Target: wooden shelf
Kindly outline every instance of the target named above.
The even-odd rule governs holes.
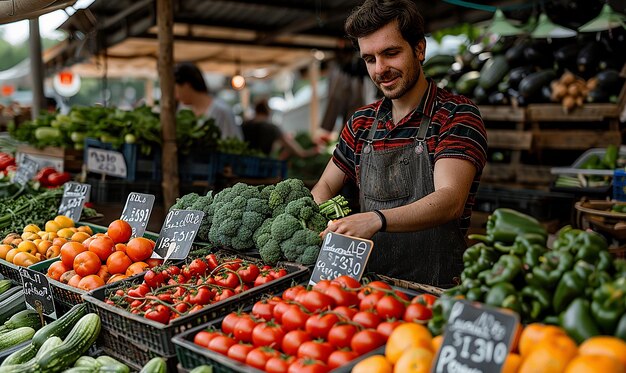
[[[614,119],[619,117],[618,104],[608,104],[586,104],[581,107],[576,108],[570,112],[565,112],[560,104],[532,104],[527,107],[527,116],[529,121],[534,122],[540,121],[565,122],[580,121],[578,122],[591,121],[601,121],[607,119]]]
[[[534,137],[534,146],[538,149],[552,149],[575,150],[585,150],[596,147],[605,147],[611,144],[617,145],[621,145],[621,135],[619,131],[611,130],[600,131],[586,130],[541,130],[536,133]]]
[[[488,106],[480,105],[479,108],[482,117],[484,121],[499,121],[518,122],[522,122],[526,121],[526,112],[525,108],[522,108],[510,106]]]

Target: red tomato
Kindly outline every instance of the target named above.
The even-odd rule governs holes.
[[[100,271],[101,263],[100,258],[94,253],[89,251],[85,251],[78,254],[74,259],[73,263],[73,267],[75,272],[82,277],[98,273],[99,269]]]
[[[271,357],[267,362],[265,366],[265,371],[269,373],[288,373],[289,367],[295,360],[295,356],[280,356],[278,357]]]
[[[394,293],[398,298],[407,302],[410,302],[410,297],[405,293],[399,290],[395,290]]]
[[[340,324],[332,327],[329,332],[327,339],[329,343],[338,348],[343,348],[350,347],[352,337],[357,333],[357,327],[353,325],[349,324]]]
[[[365,296],[361,300],[359,305],[359,309],[362,311],[371,310],[375,310],[376,308],[377,303],[384,297],[384,294],[380,292],[376,292]]]
[[[200,276],[204,275],[208,268],[208,265],[203,260],[199,259],[195,259],[188,265],[189,273],[193,276]]]
[[[304,286],[302,285],[299,285],[289,288],[283,292],[282,297],[285,301],[286,300],[292,301],[296,299],[297,294],[301,292],[302,291],[306,290]]]
[[[281,320],[281,324],[285,331],[289,331],[297,329],[305,329],[306,323],[310,316],[302,310],[299,306],[294,305],[290,305],[289,309],[283,313]]]
[[[238,343],[233,345],[228,349],[227,356],[232,359],[245,363],[248,353],[255,348],[250,344],[246,344]]]
[[[429,294],[420,294],[412,299],[411,303],[420,303],[425,305],[430,308],[432,308],[437,298],[436,296]]]
[[[352,351],[342,350],[337,350],[332,352],[328,359],[328,366],[331,370],[348,364],[351,361],[359,356],[356,352]]]
[[[257,369],[264,370],[267,363],[270,358],[279,356],[280,355],[278,351],[272,348],[266,347],[257,347],[250,351],[247,356],[245,363]]]
[[[329,280],[321,280],[313,286],[312,289],[320,292],[325,293],[326,289],[331,285],[331,281]]]
[[[332,284],[326,289],[325,294],[332,298],[337,306],[351,306],[359,304],[358,294],[356,292],[344,289],[340,285],[336,284]]]
[[[335,349],[331,344],[327,342],[313,341],[307,341],[302,344],[298,349],[297,356],[299,358],[309,358],[320,361],[326,363],[330,355]]]
[[[330,308],[334,307],[334,300],[329,296],[318,291],[301,291],[296,297],[296,302],[301,304],[310,312],[316,312],[326,310]]]
[[[253,320],[249,317],[241,317],[234,327],[233,335],[236,340],[249,343],[252,342],[252,333],[255,327],[258,325],[257,322]]]
[[[271,274],[267,273],[260,273],[256,278],[254,281],[254,287],[260,286],[268,283],[274,280],[275,279]]]
[[[377,302],[376,306],[376,310],[379,316],[383,319],[401,319],[403,316],[405,311],[405,307],[404,303],[396,298],[392,295],[386,295]]]
[[[392,332],[395,328],[403,323],[402,321],[388,321],[381,322],[377,327],[376,329],[380,334],[384,336],[388,339]]]
[[[354,335],[351,342],[351,347],[353,351],[360,355],[364,354],[377,348],[385,344],[386,341],[384,336],[379,333],[375,330],[370,329],[366,329],[359,332]]]
[[[223,319],[221,328],[224,333],[227,334],[231,334],[234,332],[235,326],[239,320],[243,317],[248,317],[246,314],[238,312],[233,312],[229,314]]]
[[[273,317],[275,321],[282,324],[282,318],[285,312],[290,309],[293,305],[288,303],[279,303],[274,306],[273,313]]]
[[[361,287],[361,284],[355,279],[351,277],[346,275],[343,275],[336,278],[331,282],[336,283],[337,283],[341,285],[346,288],[357,289]]]
[[[335,324],[339,322],[339,317],[331,313],[325,314],[315,314],[310,316],[307,320],[305,326],[305,330],[314,338],[320,338],[327,339],[328,334],[330,330]]]
[[[407,306],[405,311],[403,315],[403,319],[408,322],[422,322],[427,321],[431,319],[433,315],[432,310],[425,305],[418,303],[413,303]]]
[[[325,373],[329,372],[328,366],[322,362],[314,360],[299,358],[292,363],[289,368],[288,373]]]
[[[233,338],[223,335],[219,335],[212,339],[209,343],[208,348],[223,355],[227,355],[228,351],[236,342]]]
[[[299,346],[303,343],[312,340],[311,336],[306,331],[300,330],[293,330],[286,333],[283,339],[282,344],[282,350],[285,354],[296,356]]]
[[[363,327],[375,329],[379,325],[381,321],[380,317],[376,314],[372,312],[368,311],[363,311],[356,313],[353,317],[352,321],[362,325]]]
[[[359,311],[354,308],[342,306],[340,306],[333,309],[333,312],[337,314],[342,315],[346,320],[344,321],[347,321],[352,320],[353,316]]]
[[[262,319],[266,321],[270,321],[273,317],[273,312],[275,305],[265,300],[263,300],[255,303],[252,309],[252,314],[254,317]]]
[[[275,324],[271,322],[263,322],[265,323],[260,323],[255,326],[252,333],[252,342],[255,347],[268,346],[280,350],[283,337],[285,333],[280,325]]]

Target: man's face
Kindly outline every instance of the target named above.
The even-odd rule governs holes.
[[[184,83],[182,84],[175,84],[175,96],[176,100],[180,102],[184,105],[190,105],[191,103],[191,93],[192,89],[188,83]]]
[[[408,42],[404,40],[397,26],[397,22],[393,21],[370,35],[358,39],[361,55],[366,64],[369,76],[388,99],[399,99],[415,86],[418,80],[421,67],[420,60],[423,56],[424,42],[420,42],[416,49],[411,48]]]

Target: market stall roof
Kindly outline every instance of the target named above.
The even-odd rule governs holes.
[[[312,50],[320,50],[327,53],[352,47],[344,37],[343,24],[349,13],[363,0],[176,0],[174,9],[175,35],[175,61],[196,61],[204,70],[232,74],[238,69],[265,68],[270,72],[291,67],[298,68],[312,59]],[[44,58],[48,72],[82,62],[74,67],[83,74],[101,76],[106,69],[109,76],[155,76],[158,48],[155,0],[97,0],[87,9],[76,12],[59,28],[67,32],[68,39],[53,49],[46,51]],[[416,0],[423,11],[427,30],[436,30],[463,22],[474,22],[490,18],[491,13],[455,6],[443,1]],[[500,5],[522,4],[525,0],[502,0],[489,2]],[[105,64],[104,53],[108,57]]]

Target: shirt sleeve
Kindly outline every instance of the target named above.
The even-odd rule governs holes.
[[[355,160],[355,151],[356,145],[355,134],[353,130],[353,118],[351,117],[344,127],[341,132],[339,141],[333,153],[333,162],[349,177],[356,183]]]
[[[221,136],[223,139],[233,137],[243,141],[243,134],[241,129],[236,123],[234,115],[228,106],[215,105],[213,109],[208,113],[210,117],[213,117],[216,125],[220,128],[221,132]]]
[[[450,114],[446,123],[442,125],[438,144],[435,150],[435,163],[438,159],[445,158],[451,158],[466,159],[473,163],[477,170],[477,174],[481,174],[486,163],[487,155],[487,137],[486,130],[479,110],[468,98],[464,98]]]

